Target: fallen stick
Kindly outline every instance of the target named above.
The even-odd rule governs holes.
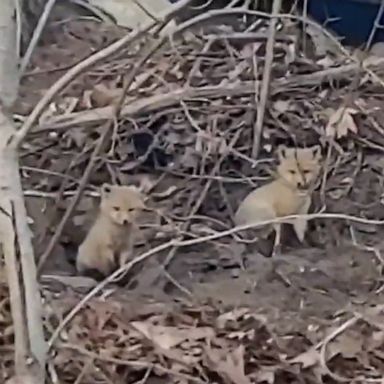
[[[90,176],[92,172],[97,158],[104,148],[108,141],[111,131],[121,115],[121,110],[125,97],[139,70],[144,64],[163,44],[163,40],[159,40],[151,47],[135,65],[134,67],[127,76],[123,89],[119,98],[113,107],[113,113],[111,117],[108,121],[87,165],[83,175],[80,181],[78,189],[75,196],[71,200],[70,204],[67,208],[65,213],[56,230],[53,236],[50,240],[44,252],[39,261],[38,268],[38,274],[42,269],[44,264],[50,255],[54,247],[57,243],[62,233],[67,222],[71,216],[77,204],[81,197]],[[166,26],[173,16],[177,14],[176,10],[172,9],[169,13],[165,14],[159,22],[158,29],[160,30]],[[178,10],[184,9],[179,7]]]
[[[269,27],[269,34],[266,46],[265,64],[264,65],[262,83],[261,82],[260,98],[257,104],[257,114],[256,121],[254,125],[254,133],[252,151],[252,158],[255,159],[258,157],[264,119],[267,102],[270,86],[270,80],[274,54],[275,36],[276,32],[277,18],[281,8],[282,0],[273,0],[272,11],[272,16]]]
[[[77,76],[106,58],[112,55],[128,45],[144,34],[149,31],[157,25],[157,21],[153,21],[136,30],[135,30],[112,44],[94,54],[82,61],[72,68],[55,83],[51,86],[40,100],[19,130],[15,132],[9,145],[16,148],[19,146],[27,134],[48,105],[52,101],[56,94],[63,90]],[[167,21],[171,19],[175,13],[177,13],[190,3],[192,0],[181,0],[178,4],[173,6],[170,12],[164,16],[164,20]]]
[[[164,108],[168,108],[179,104],[181,99],[206,98],[237,97],[246,95],[250,95],[254,93],[254,81],[247,81],[236,85],[230,84],[215,86],[207,86],[196,88],[180,88],[164,94],[156,95],[138,99],[123,107],[121,111],[121,116],[124,117],[154,112]],[[353,63],[342,66],[323,70],[309,74],[293,76],[288,79],[278,79],[272,82],[271,87],[270,95],[274,96],[285,91],[290,88],[304,87],[309,88],[319,85],[324,82],[329,82],[350,77],[356,74],[356,71],[365,71],[361,68],[361,64]],[[66,129],[75,126],[79,126],[90,125],[108,120],[113,117],[113,107],[109,106],[48,118],[38,126],[40,127],[30,132],[35,134],[52,130]],[[367,66],[372,70],[384,70],[384,57],[376,60],[371,60]]]
[[[253,228],[260,228],[266,225],[278,223],[288,222],[293,219],[303,218],[309,221],[317,218],[332,219],[336,219],[370,225],[384,225],[384,220],[372,220],[350,215],[334,213],[312,213],[314,214],[296,215],[292,215],[256,223],[233,227],[227,230],[195,238],[184,240],[174,239],[168,242],[161,244],[138,256],[126,264],[119,268],[103,280],[78,302],[60,323],[51,336],[48,342],[49,348],[52,348],[55,342],[63,330],[71,321],[79,311],[83,308],[86,303],[109,284],[119,279],[119,277],[125,274],[129,271],[137,264],[165,250],[175,247],[185,247],[210,241],[229,236],[241,231]]]
[[[31,40],[25,53],[21,61],[20,66],[20,76],[22,76],[29,64],[32,55],[38,43],[49,16],[57,0],[48,0],[45,5],[43,12],[40,17],[36,27],[33,33]]]

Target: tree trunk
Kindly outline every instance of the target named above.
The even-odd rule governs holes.
[[[16,2],[12,0],[1,0],[0,25],[0,243],[6,266],[11,303],[11,307],[15,336],[15,373],[20,376],[30,372],[31,367],[27,362],[28,358],[32,357],[35,363],[32,367],[40,383],[44,382],[46,346],[44,339],[41,315],[41,299],[36,278],[36,268],[31,239],[31,234],[27,222],[27,218],[20,178],[17,148],[9,146],[10,138],[15,134],[15,127],[9,112],[17,97],[19,80],[18,68],[17,35],[18,29],[16,23],[21,17],[14,17],[15,13],[20,15],[20,10],[15,9]],[[39,1],[29,1],[30,5]]]

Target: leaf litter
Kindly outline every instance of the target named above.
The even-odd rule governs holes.
[[[336,111],[332,111],[328,122],[326,126],[326,135],[334,138],[339,139],[345,136],[350,132],[358,134],[358,128],[356,124],[354,119],[354,115],[359,112],[355,109],[350,107],[339,107]]]
[[[117,134],[99,157],[78,205],[65,226],[58,245],[63,252],[53,249],[51,259],[59,259],[59,267],[42,276],[47,336],[51,335],[68,312],[90,288],[89,281],[73,280],[73,265],[65,269],[61,259],[72,259],[95,207],[98,188],[103,182],[134,183],[146,189],[149,197],[148,204],[162,217],[146,216],[142,224],[145,239],[137,247],[137,253],[175,236],[189,239],[231,227],[231,213],[245,193],[266,180],[270,172],[272,151],[281,143],[306,146],[322,142],[328,154],[325,181],[314,205],[325,205],[328,212],[346,213],[370,219],[384,219],[384,210],[381,203],[383,171],[379,161],[384,145],[382,104],[383,98],[374,79],[368,76],[359,84],[356,106],[344,106],[354,71],[348,71],[349,59],[339,52],[320,57],[302,49],[294,23],[284,25],[276,35],[270,99],[267,103],[259,159],[251,158],[256,109],[254,92],[262,78],[266,35],[258,32],[268,25],[268,18],[261,18],[252,31],[246,29],[256,20],[235,19],[237,23],[225,20],[198,30],[188,31],[158,51],[140,67],[124,101],[125,108],[115,128]],[[129,291],[110,288],[88,302],[61,334],[50,355],[50,368],[63,383],[193,383],[335,383],[342,377],[359,382],[382,382],[384,369],[383,312],[379,311],[374,317],[364,316],[329,341],[326,337],[356,314],[354,304],[341,315],[337,312],[362,294],[367,305],[382,300],[382,277],[368,270],[369,254],[379,249],[383,230],[376,226],[369,233],[352,224],[319,220],[314,248],[324,251],[320,270],[311,270],[311,248],[305,248],[300,267],[294,264],[277,272],[285,282],[274,291],[257,263],[258,274],[249,267],[246,284],[253,279],[251,293],[246,295],[234,288],[242,275],[215,283],[222,276],[217,272],[239,266],[238,258],[231,263],[224,260],[240,254],[239,245],[234,239],[223,239],[197,247],[182,257],[184,263],[176,275],[186,286],[192,274],[204,283],[212,283],[211,297],[178,302],[170,300],[151,302]],[[136,44],[83,73],[48,107],[21,150],[21,165],[27,205],[37,198],[43,202],[32,216],[36,255],[44,252],[77,188],[108,113],[122,89],[124,76],[135,68],[145,49],[156,37],[147,34]],[[62,63],[73,64],[127,33],[123,29],[94,22],[77,20],[50,24],[32,60],[31,71],[24,80],[17,110],[20,115],[28,114],[44,92],[63,72]],[[12,374],[13,332],[6,282],[0,279],[0,370],[5,380]],[[350,241],[352,231],[354,249],[359,249],[360,274],[347,273],[346,258],[335,268],[339,245]],[[324,303],[338,288],[348,299],[330,313]],[[230,297],[229,290],[237,304],[213,300],[218,293]],[[254,295],[253,305],[243,306],[244,298]],[[329,270],[342,270],[332,281]],[[367,306],[362,305],[357,311],[364,315]],[[382,69],[375,67],[375,73],[382,76]],[[305,308],[311,316],[302,315]],[[320,311],[310,311],[311,305]]]
[[[139,378],[149,369],[153,369],[153,375],[158,377],[159,382],[178,382],[182,377],[188,382],[220,382],[232,384],[295,382],[295,377],[302,377],[304,382],[315,383],[317,374],[326,375],[327,371],[321,361],[321,345],[328,337],[322,338],[314,345],[304,335],[300,336],[301,342],[294,343],[295,334],[277,335],[262,316],[248,308],[239,308],[228,311],[207,305],[194,307],[184,304],[164,304],[162,308],[154,309],[149,301],[143,302],[135,314],[124,312],[122,303],[113,296],[106,301],[99,298],[92,299],[74,319],[68,332],[58,341],[52,363],[61,380],[69,383],[76,379],[90,357],[103,372],[109,372],[111,379],[119,371],[119,377]],[[368,320],[362,319],[355,322],[346,330],[327,342],[325,361],[329,368],[348,377],[352,376],[356,365],[356,375],[366,378],[367,382],[377,382],[384,367],[384,361],[379,358],[384,348],[383,338],[378,336],[376,327]],[[59,306],[64,313],[71,308],[75,299],[54,299],[49,302],[52,310],[49,323],[57,321],[56,310]],[[349,313],[334,322],[333,329],[326,326],[321,327],[319,334],[331,334],[335,328],[343,327],[345,320],[354,315]],[[103,374],[96,369],[88,371],[86,382],[102,380]],[[384,320],[384,311],[376,310],[376,320]],[[76,361],[77,365],[69,363],[69,359]]]

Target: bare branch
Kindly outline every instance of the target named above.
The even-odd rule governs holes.
[[[14,20],[15,4],[14,0],[3,0],[0,15],[0,102],[1,106],[0,113],[0,206],[7,214],[0,215],[0,238],[6,266],[11,302],[15,336],[15,366],[16,374],[23,375],[29,368],[27,364],[28,358],[32,357],[37,362],[39,380],[43,383],[45,366],[46,344],[44,339],[41,312],[41,301],[36,276],[36,269],[30,231],[27,222],[27,217],[19,173],[19,165],[16,151],[8,146],[8,142],[15,132],[15,128],[7,110],[14,102],[17,95],[19,80],[17,66],[17,59],[16,28]]]

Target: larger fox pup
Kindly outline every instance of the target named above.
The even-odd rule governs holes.
[[[79,248],[76,263],[77,271],[82,274],[93,272],[104,277],[112,273],[114,269],[126,263],[127,259],[132,251],[133,247],[134,239],[137,229],[135,222],[140,211],[144,209],[145,205],[141,194],[137,188],[133,186],[123,186],[103,184],[101,188],[101,200],[98,214],[94,223],[83,242]]]
[[[321,150],[320,146],[315,146],[307,148],[291,148],[284,146],[279,146],[277,150],[278,163],[275,180],[251,192],[240,204],[234,218],[235,225],[245,225],[269,220],[281,217],[298,214],[307,214],[311,203],[311,196],[312,188],[319,174],[321,167]],[[304,238],[307,227],[307,221],[301,217],[290,221],[297,235],[298,239],[302,242]],[[275,231],[275,238],[273,250],[273,254],[280,252],[281,230],[281,223],[277,223],[267,228],[268,235],[271,231],[273,227]]]

